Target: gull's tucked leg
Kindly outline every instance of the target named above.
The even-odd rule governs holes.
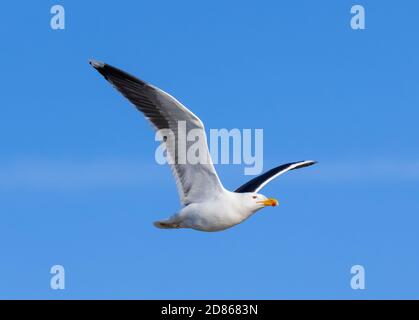
[[[161,229],[173,229],[180,228],[178,224],[165,221],[156,221],[155,223],[154,221],[154,226]]]
[[[176,214],[174,216],[166,220],[163,220],[154,222],[154,226],[158,228],[165,229],[175,229],[182,228],[181,223],[181,222]]]

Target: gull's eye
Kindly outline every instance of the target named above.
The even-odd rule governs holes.
[[[256,196],[251,197],[254,199],[255,199],[258,197]]]

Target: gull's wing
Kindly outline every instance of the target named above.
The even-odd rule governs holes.
[[[92,60],[90,64],[100,73],[138,109],[152,124],[155,130],[170,129],[173,134],[167,137],[166,133],[163,134],[170,166],[175,177],[178,190],[181,202],[186,205],[192,202],[199,202],[211,196],[212,192],[222,191],[223,188],[212,163],[208,149],[204,126],[200,119],[174,98],[165,92],[110,65]],[[200,154],[199,157],[204,160],[196,164],[189,164],[183,156],[181,162],[177,151],[178,145],[178,139],[183,139],[180,143],[184,145],[186,152],[192,145],[205,154]],[[194,136],[199,136],[199,145],[194,141],[187,141],[186,137],[189,131],[194,129]],[[186,133],[178,133],[178,121],[184,121]],[[185,138],[182,134],[186,134]]]
[[[307,161],[302,161],[285,164],[272,169],[264,173],[249,181],[234,191],[240,193],[253,192],[257,192],[260,190],[269,182],[280,175],[288,171],[312,165],[317,162],[309,160]]]

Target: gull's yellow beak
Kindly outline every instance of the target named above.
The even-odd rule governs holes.
[[[278,205],[278,201],[277,200],[273,198],[269,198],[269,199],[262,201],[257,202],[260,203],[264,205],[265,206],[271,206],[273,207]]]

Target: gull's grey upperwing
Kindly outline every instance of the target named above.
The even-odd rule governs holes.
[[[284,164],[274,168],[258,176],[239,187],[235,192],[240,193],[253,192],[257,192],[265,186],[269,182],[280,175],[290,170],[292,170],[305,167],[310,166],[316,163],[315,161],[308,160],[306,161],[302,161]]]
[[[217,192],[223,190],[223,188],[212,163],[207,144],[207,141],[203,124],[200,119],[173,97],[160,89],[108,64],[92,60],[89,62],[95,69],[133,104],[152,124],[155,130],[169,129],[175,136],[171,137],[164,136],[168,156],[172,163],[169,162],[175,178],[181,202],[186,205],[192,202],[199,202],[210,196],[212,192]],[[205,151],[205,155],[199,155],[206,160],[195,164],[189,164],[188,161],[179,161],[177,147],[179,146],[178,141],[179,135],[178,124],[181,120],[185,122],[185,131],[186,136],[191,129],[196,130],[193,132],[199,132],[201,139],[199,139],[200,146],[199,150]],[[195,141],[188,141],[185,137],[185,149],[188,150],[190,145],[198,143]]]

